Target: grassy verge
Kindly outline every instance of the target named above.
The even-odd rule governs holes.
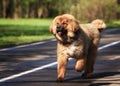
[[[49,31],[49,26],[52,20],[53,19],[20,19],[16,20],[10,19],[0,19],[0,48],[8,47],[24,44],[28,43],[35,42],[47,39],[53,38],[52,34]],[[111,23],[107,23],[107,27],[109,28],[120,27],[120,21],[115,21]]]
[[[8,47],[17,45],[24,44],[28,43],[35,42],[51,38],[53,38],[53,37],[49,31],[49,26],[52,20],[50,19],[20,19],[16,20],[8,19],[0,19],[0,48]]]
[[[107,28],[113,28],[120,27],[120,21],[114,21],[110,23],[107,23]]]

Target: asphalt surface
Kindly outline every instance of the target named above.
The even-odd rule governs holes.
[[[81,73],[75,71],[74,68],[75,64],[75,60],[74,59],[69,61],[68,63],[66,77],[65,76],[65,81],[62,83],[57,83],[56,80],[57,75],[56,54],[56,44],[57,44],[55,39],[47,40],[40,42],[28,45],[18,46],[12,48],[0,49],[0,86],[79,86],[120,86],[120,28],[115,28],[117,29],[111,29],[107,30],[102,33],[102,37],[100,42],[99,51],[94,68],[95,68],[93,77],[92,77],[88,79],[84,79],[81,77]]]

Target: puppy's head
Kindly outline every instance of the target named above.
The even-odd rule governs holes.
[[[58,40],[63,43],[72,43],[75,39],[76,41],[77,35],[76,37],[77,31],[78,31],[80,27],[79,28],[79,24],[73,16],[69,14],[64,14],[56,17],[55,18],[50,26],[50,32],[55,35]]]
[[[92,24],[96,26],[97,29],[101,32],[106,28],[106,24],[104,23],[105,22],[99,19],[95,19],[97,20],[94,20],[93,19]]]

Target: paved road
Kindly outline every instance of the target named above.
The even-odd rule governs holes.
[[[65,82],[61,83],[56,83],[55,81],[57,76],[56,65],[56,42],[54,39],[48,40],[41,42],[28,45],[14,47],[12,48],[1,49],[0,52],[0,86],[28,86],[26,85],[33,86],[79,86],[77,85],[86,86],[120,86],[120,27],[118,30],[117,28],[115,29],[107,30],[102,33],[102,37],[100,45],[99,50],[98,56],[95,64],[95,68],[94,75],[92,78],[88,79],[83,79],[79,76],[81,76],[81,73],[79,73],[74,70],[75,60],[70,60],[67,67],[67,72],[65,80]]]

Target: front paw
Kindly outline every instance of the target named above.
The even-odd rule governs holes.
[[[80,76],[83,78],[92,78],[93,73],[84,73]]]
[[[65,80],[63,78],[59,78],[55,81],[58,82],[63,82]]]

